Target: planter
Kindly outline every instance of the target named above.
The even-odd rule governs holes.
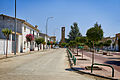
[[[103,55],[107,55],[107,52],[103,52]]]
[[[103,69],[97,66],[95,66],[94,65],[93,70],[101,70]],[[91,70],[91,66],[86,66],[85,69],[87,70]]]

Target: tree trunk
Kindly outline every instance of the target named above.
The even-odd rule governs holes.
[[[92,64],[94,64],[94,51],[95,53],[94,46],[94,40],[93,43],[93,49],[92,60]]]
[[[91,52],[91,48],[90,46],[90,50]]]
[[[6,49],[6,57],[7,59],[7,55],[8,47],[8,40],[7,38]]]
[[[78,54],[78,44],[77,46],[77,56]]]
[[[43,45],[43,51],[44,49],[44,43]]]
[[[108,53],[108,46],[107,48],[107,55]]]
[[[41,48],[41,43],[40,45],[40,50]]]
[[[38,52],[39,50],[39,44],[38,46]]]
[[[82,50],[82,60],[83,58],[83,48]]]

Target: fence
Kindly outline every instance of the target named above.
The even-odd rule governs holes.
[[[69,54],[73,61],[74,65],[76,65],[76,60],[75,56],[73,56],[71,52],[67,47],[67,50]]]

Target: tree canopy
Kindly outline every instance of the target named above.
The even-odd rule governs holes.
[[[81,37],[82,36],[80,32],[79,31],[78,24],[77,23],[73,23],[73,26],[71,26],[71,31],[70,31],[68,36],[70,40],[75,40],[76,37]]]
[[[61,43],[61,46],[64,47],[65,47],[67,43],[63,43],[65,42]]]
[[[9,38],[9,36],[12,32],[12,30],[10,30],[7,28],[3,29],[2,28],[2,32],[7,39]]]
[[[85,43],[88,47],[92,48],[93,46],[93,44],[91,40],[89,40]]]
[[[76,39],[76,42],[82,43],[86,43],[87,41],[86,37],[76,37],[75,41]]]
[[[111,40],[108,40],[104,42],[104,46],[109,47],[112,42]]]
[[[44,42],[44,38],[42,38],[38,37],[40,38],[35,38],[35,41],[37,45],[38,45]]]
[[[76,41],[70,41],[69,44],[69,46],[74,47],[76,46]]]
[[[6,49],[6,59],[7,57],[8,44],[9,35],[12,34],[12,30],[10,30],[7,28],[3,29],[2,28],[2,33],[3,33],[7,40]]]
[[[101,29],[101,25],[98,25],[97,21],[95,25],[94,23],[94,27],[93,27],[89,29],[88,29],[86,34],[89,40],[94,41],[98,41],[102,39],[103,37],[103,30]]]

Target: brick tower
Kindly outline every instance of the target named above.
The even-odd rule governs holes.
[[[61,39],[60,43],[66,42],[65,41],[65,27],[62,27],[61,30]]]

